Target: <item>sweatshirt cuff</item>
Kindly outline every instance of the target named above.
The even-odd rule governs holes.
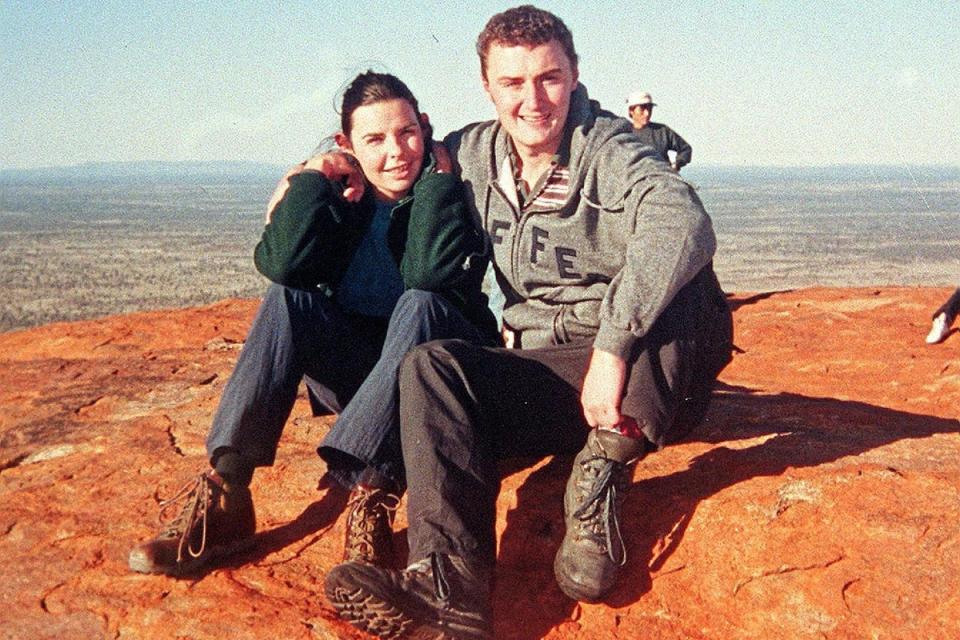
[[[332,190],[332,183],[324,174],[318,171],[310,169],[307,169],[291,177],[289,181],[291,190],[296,186],[298,190],[309,190],[318,192],[325,196]]]
[[[594,348],[610,353],[626,360],[630,358],[635,343],[640,339],[631,332],[604,325],[601,325],[594,341]]]

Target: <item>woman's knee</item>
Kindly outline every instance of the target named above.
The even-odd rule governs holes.
[[[312,290],[298,289],[275,283],[270,283],[261,303],[261,310],[265,310],[275,317],[287,317],[291,323],[296,324],[299,319],[314,323],[326,320],[333,314],[333,303],[329,296],[319,289]]]
[[[398,300],[394,309],[393,316],[409,317],[412,315],[419,315],[433,312],[443,306],[445,302],[443,298],[440,294],[434,292],[418,289],[409,289],[404,292]]]

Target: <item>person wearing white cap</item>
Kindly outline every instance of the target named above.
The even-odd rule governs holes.
[[[645,143],[655,148],[664,160],[671,162],[667,152],[673,150],[676,154],[675,160],[671,163],[674,169],[678,171],[684,166],[690,163],[692,156],[692,147],[678,134],[665,124],[651,122],[653,106],[656,106],[650,93],[643,91],[636,91],[627,96],[628,112],[636,133]]]

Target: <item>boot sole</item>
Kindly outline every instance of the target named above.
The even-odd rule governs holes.
[[[131,552],[128,559],[128,566],[132,571],[145,574],[158,575],[165,575],[175,577],[192,574],[217,561],[246,551],[254,547],[256,542],[255,536],[223,546],[211,548],[208,553],[198,558],[191,558],[177,565],[158,565],[150,563],[145,556]]]
[[[363,586],[347,586],[339,585],[326,585],[325,590],[328,601],[332,604],[339,617],[353,626],[379,638],[387,640],[488,640],[492,638],[490,633],[468,624],[460,624],[454,621],[443,623],[436,621],[431,613],[425,610],[419,612],[414,616],[403,609],[386,601],[382,596]],[[444,628],[437,628],[437,624],[442,624]]]
[[[398,640],[402,638],[410,638],[415,626],[416,622],[401,610],[359,587],[353,589],[337,586],[326,590],[327,597],[340,617],[351,625],[378,637],[388,640]]]

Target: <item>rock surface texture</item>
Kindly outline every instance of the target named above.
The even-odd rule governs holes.
[[[924,345],[931,312],[950,294],[946,289],[879,288],[875,289],[813,289],[732,296],[739,352],[724,374],[706,423],[688,439],[648,458],[636,470],[622,521],[629,554],[623,584],[605,605],[580,605],[565,598],[553,582],[552,557],[562,537],[561,499],[570,458],[512,461],[504,466],[504,487],[498,505],[499,559],[495,605],[498,639],[567,638],[722,639],[743,638],[959,638],[960,632],[960,335],[955,331],[942,345]],[[256,549],[191,581],[134,574],[125,565],[130,546],[154,534],[158,502],[206,467],[203,443],[209,422],[258,302],[231,299],[208,307],[147,313],[0,333],[0,638],[161,638],[302,639],[363,637],[336,619],[322,592],[323,576],[340,558],[343,532],[342,501],[316,487],[325,468],[313,451],[331,419],[312,417],[304,395],[295,406],[274,467],[257,471],[252,488],[259,515]],[[403,548],[406,522],[402,509],[396,525],[396,542]]]

